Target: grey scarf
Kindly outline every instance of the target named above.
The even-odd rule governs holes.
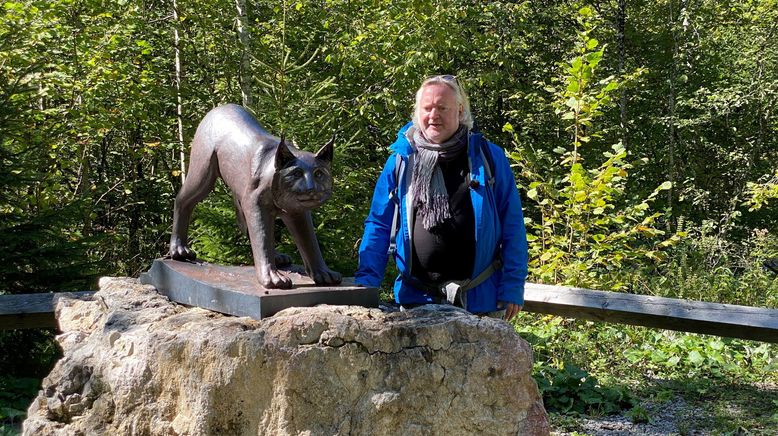
[[[456,156],[467,144],[468,129],[461,125],[451,138],[440,144],[433,144],[426,138],[420,130],[414,127],[410,128],[406,134],[407,139],[415,146],[417,153],[416,161],[414,165],[410,189],[413,200],[413,206],[420,214],[424,228],[430,230],[452,216],[449,209],[449,199],[442,172],[438,165],[438,160],[448,160]]]

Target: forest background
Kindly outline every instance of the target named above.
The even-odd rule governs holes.
[[[455,74],[469,92],[478,129],[504,149],[512,161],[522,197],[531,250],[530,281],[766,307],[778,308],[778,214],[774,213],[778,190],[778,4],[775,0],[497,1],[326,0],[316,1],[212,0],[170,1],[27,0],[2,3],[0,31],[0,294],[94,289],[98,276],[136,276],[167,251],[174,195],[185,177],[187,148],[199,121],[215,105],[244,103],[269,131],[292,138],[302,149],[314,150],[336,132],[335,196],[313,215],[326,259],[333,268],[351,276],[357,264],[356,251],[373,186],[397,131],[410,118],[415,88],[430,74]],[[537,356],[536,375],[552,412],[605,413],[634,405],[622,391],[607,386],[644,386],[647,378],[776,384],[776,347],[770,345],[524,314],[516,328],[532,342]],[[231,198],[222,184],[196,211],[190,237],[199,257],[216,263],[251,263],[250,247],[236,226]],[[51,331],[0,331],[0,380],[7,394],[4,419],[20,409],[21,394],[8,394],[21,376],[42,377],[57,356]],[[778,407],[777,393],[761,397],[769,410],[753,426],[778,425],[769,407]],[[294,253],[288,234],[281,232],[282,252]],[[709,395],[710,383],[693,392]]]

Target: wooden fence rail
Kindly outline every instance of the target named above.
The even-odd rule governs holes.
[[[738,338],[774,343],[778,343],[778,310],[773,309],[630,294],[528,283],[525,292],[525,310],[532,312],[599,321],[610,322]]]
[[[93,291],[41,293],[30,294],[0,295],[0,329],[53,328],[58,328],[54,313],[56,298],[88,298],[96,292]]]
[[[611,322],[753,340],[774,343],[778,343],[778,310],[772,309],[685,300],[528,283],[525,292],[525,311],[606,322]],[[0,329],[39,328],[57,328],[54,315],[55,298],[87,298],[95,292],[88,292],[0,295]]]

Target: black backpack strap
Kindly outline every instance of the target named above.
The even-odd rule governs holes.
[[[495,183],[495,178],[493,173],[494,163],[489,144],[484,138],[480,146],[480,151],[482,159],[484,163],[485,173],[487,180],[488,186],[493,187]]]
[[[395,187],[389,194],[389,198],[394,204],[394,211],[392,221],[392,225],[390,233],[390,240],[388,252],[389,255],[393,255],[396,251],[396,236],[398,232],[400,223],[400,208],[398,191],[401,178],[404,176],[405,167],[405,163],[401,157],[397,154],[395,165]]]

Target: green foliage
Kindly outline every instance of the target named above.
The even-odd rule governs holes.
[[[179,5],[179,21],[171,22],[169,4],[43,2],[28,0],[3,3],[0,51],[2,106],[0,110],[0,178],[5,185],[0,201],[5,229],[20,229],[60,251],[58,258],[80,260],[41,283],[61,282],[62,277],[78,274],[71,287],[91,287],[98,274],[135,274],[165,250],[172,200],[180,181],[181,157],[176,133],[172,27],[179,29],[182,70],[181,94],[185,143],[190,139],[200,118],[215,104],[240,101],[239,77],[248,76],[254,84],[254,112],[269,131],[285,132],[303,148],[314,150],[337,130],[336,195],[314,219],[330,232],[321,236],[327,260],[346,272],[356,269],[355,251],[372,186],[397,129],[409,119],[414,89],[429,73],[455,73],[470,91],[478,125],[491,140],[507,145],[520,171],[533,243],[533,278],[544,281],[629,290],[633,271],[651,273],[674,237],[656,212],[669,195],[694,224],[733,211],[731,200],[775,166],[775,115],[768,110],[775,98],[775,48],[766,44],[773,2],[736,2],[726,10],[709,1],[682,16],[645,1],[634,5],[647,13],[628,16],[624,52],[609,23],[617,12],[610,3],[595,8],[568,1],[538,6],[529,2],[452,2],[442,6],[427,1],[373,2],[329,1],[325,3],[246,1],[249,43],[245,47],[235,33],[235,3],[193,1]],[[245,241],[235,232],[216,228],[230,224],[228,200],[209,201],[196,211],[193,231],[207,260],[246,262]],[[688,174],[671,188],[665,183],[667,128],[671,123],[684,146],[675,160],[675,174]],[[668,70],[672,72],[677,107],[670,121],[663,108]],[[760,213],[741,216],[745,228],[754,220],[769,230],[774,220]],[[33,255],[18,270],[39,271]],[[709,25],[707,17],[725,16],[720,26]],[[245,50],[251,55],[247,71],[240,59]],[[732,180],[730,185],[712,187],[713,180]],[[678,55],[667,50],[678,40]],[[760,53],[751,58],[732,53]]]
[[[772,173],[776,166],[774,122],[769,108],[774,106],[778,95],[778,77],[766,71],[777,71],[778,47],[774,42],[772,26],[778,16],[778,8],[773,0],[727,2],[704,1],[691,8],[683,8],[675,2],[640,2],[629,8],[640,13],[631,15],[634,28],[627,35],[628,41],[641,45],[651,42],[657,51],[636,51],[627,61],[648,68],[647,86],[636,88],[629,96],[628,111],[633,112],[629,138],[641,147],[633,151],[651,160],[652,165],[641,168],[636,186],[652,180],[657,184],[674,176],[675,186],[672,194],[674,215],[690,217],[698,223],[707,218],[721,217],[733,211],[731,200],[742,193],[748,182],[754,182],[760,175]],[[744,221],[752,223],[762,218],[758,215],[744,216]],[[664,98],[656,99],[658,88]]]
[[[559,370],[570,362],[582,367],[608,384],[613,380],[629,385],[651,379],[674,380],[685,383],[694,380],[701,382],[716,380],[739,382],[775,381],[778,367],[778,350],[774,345],[743,340],[601,323],[522,313],[516,324],[518,332],[533,345],[537,363],[542,367],[551,366]]]
[[[612,76],[597,82],[595,73],[603,57],[604,47],[596,50],[600,43],[591,36],[597,19],[589,7],[580,9],[578,20],[580,26],[572,60],[560,66],[564,75],[553,82],[557,85],[545,88],[554,95],[551,105],[571,139],[571,148],[558,147],[550,154],[522,142],[511,124],[506,124],[503,130],[513,134],[515,148],[509,155],[519,168],[531,203],[529,217],[525,219],[529,232],[531,276],[542,282],[618,290],[628,288],[617,271],[648,266],[661,259],[660,249],[676,242],[683,235],[679,234],[665,240],[656,240],[666,233],[656,227],[660,213],[649,213],[650,206],[660,192],[671,187],[665,182],[640,201],[628,194],[626,180],[632,165],[627,160],[627,151],[621,141],[602,154],[606,160],[593,168],[586,167],[579,149],[604,136],[594,123],[611,101],[611,94],[623,85]]]
[[[61,356],[61,351],[54,338],[54,330],[10,329],[8,330],[0,330],[0,350],[15,350],[11,352],[0,353],[0,374],[8,376],[14,375],[24,377],[36,377],[41,378],[48,374],[55,363]]]
[[[648,417],[644,407],[637,400],[647,394],[641,390],[649,389],[652,402],[666,402],[677,392],[683,395],[704,399],[716,394],[721,387],[729,384],[746,386],[750,383],[778,383],[778,347],[772,344],[611,324],[598,323],[522,312],[514,324],[519,334],[531,344],[535,355],[534,376],[542,392],[547,409],[553,413],[594,415],[626,411],[625,415],[635,422],[644,422]]]
[[[625,415],[631,422],[636,424],[641,423],[650,423],[649,413],[643,406],[637,405],[625,413]]]
[[[0,203],[4,234],[20,236],[18,241],[5,237],[2,244],[13,249],[5,265],[20,265],[18,270],[40,279],[44,290],[91,288],[94,276],[109,271],[115,274],[134,274],[157,252],[156,237],[146,231],[157,229],[163,216],[160,208],[170,197],[171,189],[160,191],[170,179],[160,174],[161,158],[168,150],[158,132],[167,128],[167,119],[150,117],[154,113],[163,114],[169,92],[158,78],[165,69],[163,53],[152,49],[162,31],[138,26],[157,18],[135,5],[116,5],[116,11],[107,12],[96,4],[27,1],[5,3],[1,33],[8,36],[0,50],[3,83],[0,87],[0,99],[8,103],[3,109],[14,115],[0,120],[1,165],[6,181]],[[17,286],[10,278],[0,285],[7,290],[36,290],[27,279]],[[25,244],[39,246],[39,250],[24,249]],[[133,254],[119,252],[117,245]]]
[[[219,182],[219,187],[202,203],[196,207],[193,217],[192,230],[190,234],[190,243],[193,250],[197,253],[198,257],[212,262],[226,264],[253,264],[249,238],[242,234],[238,226],[232,197],[223,184]]]
[[[748,197],[746,204],[749,208],[750,211],[752,211],[760,209],[767,204],[769,200],[778,198],[778,169],[774,175],[763,183],[748,182],[746,188]]]
[[[632,405],[631,397],[625,388],[617,388],[602,386],[596,378],[574,364],[569,362],[564,362],[560,367],[536,365],[534,376],[543,395],[544,404],[547,410],[551,412],[568,414],[572,413],[594,415],[606,415],[620,412],[624,408]]]
[[[778,258],[778,237],[764,229],[754,229],[749,237],[737,242],[728,240],[710,226],[699,229],[691,229],[688,236],[667,252],[668,260],[659,267],[654,275],[634,276],[635,288],[642,293],[669,297],[762,307],[778,308],[778,275],[766,268],[765,263],[772,259]]]
[[[4,376],[0,378],[0,434],[5,435],[9,435],[16,434],[15,427],[23,421],[26,415],[26,410],[29,404],[35,396],[40,386],[40,379],[32,378],[16,378]]]
[[[623,351],[623,355],[632,364],[640,368],[647,374],[660,374],[665,377],[684,380],[693,380],[700,384],[711,380],[724,378],[735,379],[761,380],[778,370],[778,364],[776,360],[775,347],[765,343],[756,343],[739,340],[714,338],[691,335],[676,334],[671,332],[652,332],[641,337],[641,342],[632,348]]]

